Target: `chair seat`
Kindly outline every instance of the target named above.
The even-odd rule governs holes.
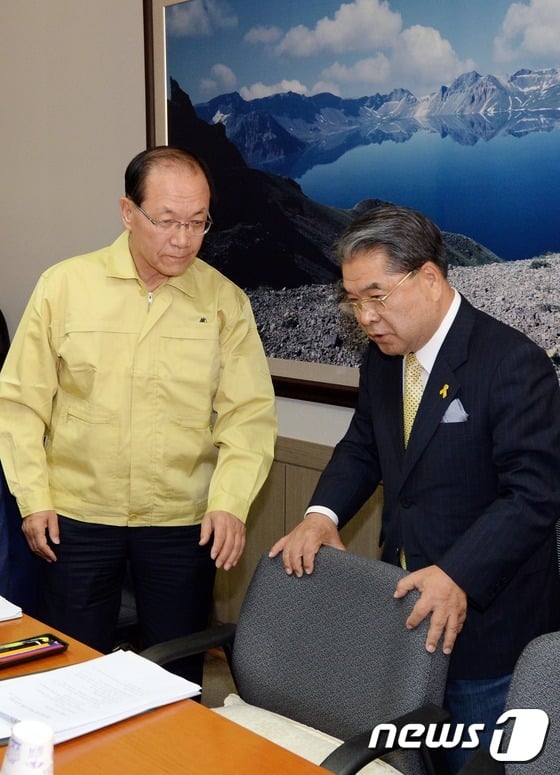
[[[340,745],[342,741],[321,731],[268,710],[246,703],[236,694],[229,694],[224,701],[224,706],[211,710],[312,762],[318,765]],[[360,770],[360,775],[400,775],[399,771],[382,761],[378,760],[370,763]]]

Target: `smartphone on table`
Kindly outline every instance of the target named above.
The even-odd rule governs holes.
[[[39,658],[57,654],[65,651],[68,647],[68,643],[52,633],[47,633],[39,635],[32,636],[6,643],[0,643],[0,668],[5,667]]]

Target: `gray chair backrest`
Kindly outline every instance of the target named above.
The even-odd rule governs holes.
[[[506,701],[506,709],[533,708],[544,710],[549,716],[550,724],[544,748],[541,754],[531,762],[515,763],[506,763],[506,775],[542,775],[560,772],[560,632],[553,632],[536,638],[528,644],[517,661]]]
[[[405,572],[389,564],[324,546],[317,555],[314,573],[302,578],[286,575],[279,557],[273,560],[263,555],[248,590],[240,613],[233,654],[233,673],[241,696],[248,702],[286,716],[340,738],[345,739],[429,702],[441,705],[447,672],[447,659],[439,648],[432,656],[425,649],[428,621],[413,630],[406,630],[405,622],[419,596],[416,591],[399,600],[392,598],[396,585]]]

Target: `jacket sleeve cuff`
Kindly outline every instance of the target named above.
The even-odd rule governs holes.
[[[43,492],[37,492],[26,494],[16,494],[16,499],[22,518],[38,512],[55,510],[51,498],[50,492],[47,490]]]
[[[224,511],[232,514],[242,522],[246,523],[247,518],[251,504],[245,500],[237,497],[224,491],[214,494],[208,499],[207,512],[220,511]]]

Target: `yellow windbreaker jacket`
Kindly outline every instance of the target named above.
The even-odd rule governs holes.
[[[172,278],[150,294],[140,282],[128,246],[127,231],[109,247],[59,263],[42,274],[15,335],[0,377],[0,459],[23,516],[49,508],[78,520],[127,526],[197,524],[207,511],[226,510],[245,521],[251,503],[266,478],[271,464],[276,434],[275,401],[269,372],[248,299],[243,291],[199,258],[180,277]]]

